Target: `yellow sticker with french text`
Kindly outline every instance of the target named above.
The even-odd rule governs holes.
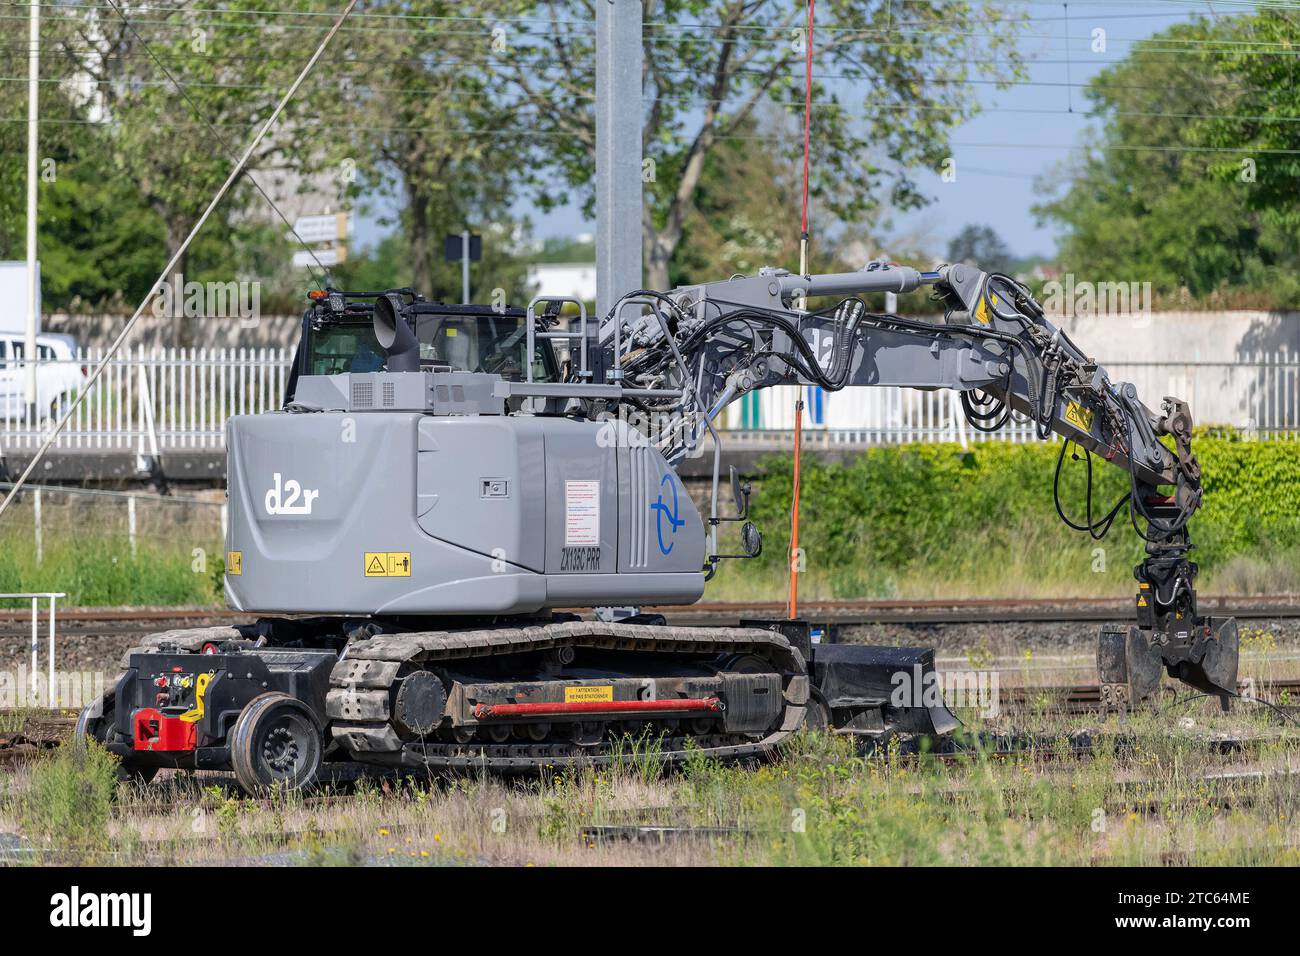
[[[570,686],[565,688],[564,697],[564,703],[585,702],[608,702],[613,701],[613,685],[590,685],[588,686]]]
[[[228,551],[226,557],[226,573],[230,575],[242,575],[242,551]]]

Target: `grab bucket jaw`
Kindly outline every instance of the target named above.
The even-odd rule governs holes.
[[[1098,667],[1102,704],[1112,709],[1128,709],[1153,696],[1159,690],[1162,668],[1172,677],[1206,694],[1218,697],[1225,711],[1232,697],[1237,696],[1239,641],[1236,619],[1229,617],[1194,618],[1190,628],[1169,633],[1123,624],[1106,624],[1101,630],[1098,646]]]

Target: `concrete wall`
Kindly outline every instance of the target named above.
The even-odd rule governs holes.
[[[194,323],[191,339],[195,347],[293,347],[297,341],[301,315],[263,316],[246,324],[237,319],[223,318],[160,318],[146,312],[138,321],[127,343],[133,349],[142,344],[145,348],[177,345],[177,324],[182,322]],[[83,349],[109,346],[130,315],[73,315],[54,313],[44,315],[44,331],[72,335]]]
[[[1051,317],[1080,347],[1090,351],[1105,364],[1124,362],[1202,362],[1225,363],[1255,360],[1256,356],[1287,350],[1294,356],[1300,355],[1300,312],[1229,311],[1225,312],[1170,312],[1062,317]]]
[[[1134,382],[1146,404],[1156,410],[1165,394],[1187,399],[1198,422],[1270,430],[1300,428],[1300,312],[1229,311],[1225,312],[1171,312],[1081,316],[1053,318],[1077,344],[1110,370],[1115,379]]]

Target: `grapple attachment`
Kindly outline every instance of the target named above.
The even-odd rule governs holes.
[[[1196,689],[1219,698],[1222,707],[1227,711],[1230,698],[1237,695],[1239,640],[1235,618],[1225,617],[1192,618],[1192,625],[1181,630],[1163,631],[1122,624],[1109,624],[1102,627],[1098,648],[1098,666],[1102,704],[1110,708],[1128,709],[1156,693],[1159,687],[1162,667],[1173,677]]]

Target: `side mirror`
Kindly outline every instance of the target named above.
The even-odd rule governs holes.
[[[750,482],[741,482],[739,475],[733,465],[730,469],[730,481],[738,518],[742,519],[747,517],[751,490]]]
[[[761,554],[763,540],[761,532],[754,523],[747,521],[741,526],[741,541],[742,549],[749,558],[755,558]]]

